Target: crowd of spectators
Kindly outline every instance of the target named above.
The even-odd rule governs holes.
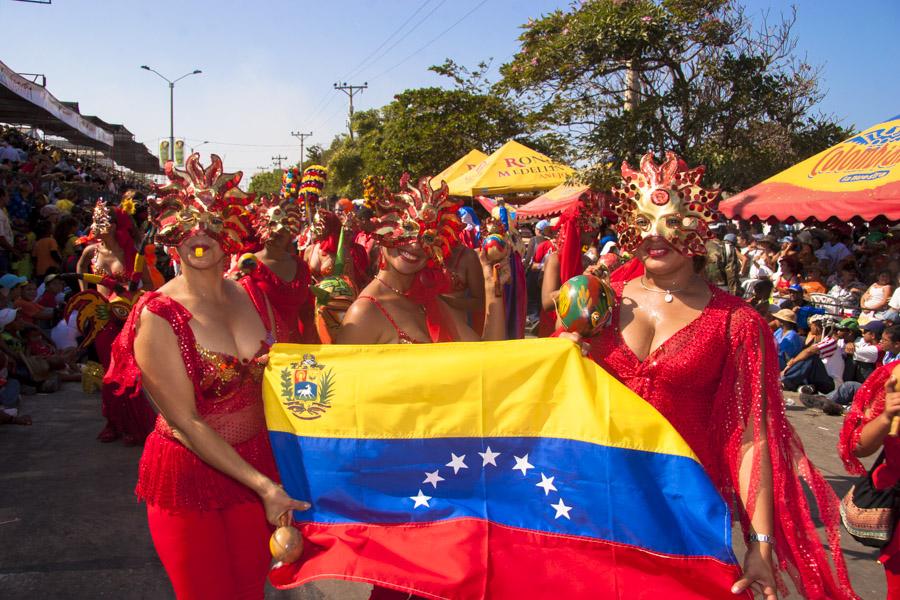
[[[89,232],[93,204],[100,197],[116,200],[128,189],[142,190],[147,185],[141,180],[127,177],[84,156],[75,155],[15,129],[0,126],[0,423],[30,424],[30,417],[19,413],[20,395],[55,391],[61,382],[80,379],[78,363],[86,357],[78,355],[74,321],[61,319],[67,296],[78,289],[77,282],[66,274],[72,274],[81,251],[79,240]]]

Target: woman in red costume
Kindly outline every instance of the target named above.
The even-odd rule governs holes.
[[[293,250],[294,240],[300,232],[303,215],[295,201],[276,198],[262,198],[254,207],[253,222],[257,237],[264,245],[263,249],[255,253],[256,263],[247,275],[251,283],[259,289],[272,305],[275,314],[276,334],[277,341],[291,343],[317,343],[313,321],[313,299],[309,289],[311,278],[308,266]]]
[[[445,266],[450,280],[450,291],[442,296],[443,300],[476,332],[481,332],[484,324],[484,280],[480,261],[477,253],[462,242],[453,247]]]
[[[98,200],[93,211],[93,219],[87,245],[76,266],[76,272],[81,276],[79,284],[83,293],[88,288],[88,284],[95,283],[97,293],[79,294],[70,299],[68,306],[83,312],[99,310],[101,319],[90,326],[100,328],[93,339],[93,346],[105,371],[109,371],[111,347],[122,326],[126,311],[137,295],[137,289],[141,283],[145,289],[152,289],[152,282],[142,268],[136,249],[136,229],[131,214],[135,207],[130,195],[123,202],[123,207],[110,208],[104,200]],[[96,438],[102,442],[112,442],[120,438],[128,445],[141,444],[152,428],[155,415],[146,400],[116,393],[113,386],[104,386],[101,390],[103,415],[108,421]],[[79,324],[93,319],[86,315],[80,315]],[[112,306],[121,307],[121,310],[110,310]]]
[[[673,424],[695,452],[722,496],[736,508],[747,542],[742,578],[733,585],[735,594],[750,588],[767,600],[776,599],[776,590],[786,591],[776,571],[787,571],[804,598],[855,598],[840,549],[838,503],[833,491],[806,456],[800,440],[785,418],[775,343],[766,323],[745,302],[712,286],[699,275],[718,192],[700,187],[704,167],[689,169],[674,153],[667,153],[665,163],[656,165],[650,152],[641,159],[640,171],[622,164],[623,185],[615,191],[619,244],[642,261],[646,274],[626,283],[613,283],[618,300],[610,326],[585,344],[591,358],[657,409]],[[815,497],[831,550],[832,568],[815,529],[800,477]]]
[[[877,368],[855,394],[853,404],[845,419],[838,448],[847,471],[855,475],[865,475],[867,471],[859,459],[876,454],[883,449],[885,461],[872,472],[873,484],[880,490],[890,489],[900,481],[900,437],[889,436],[892,421],[900,416],[900,392],[898,388],[898,375],[893,374],[898,365],[897,361]],[[883,548],[878,559],[884,566],[887,583],[887,599],[900,598],[900,539],[896,525],[889,544]]]
[[[310,242],[303,252],[304,259],[309,266],[313,280],[317,282],[333,273],[342,226],[341,220],[336,213],[320,207],[314,214],[312,223],[309,230]],[[358,288],[365,285],[368,261],[365,249],[355,243],[348,243],[350,261],[346,261],[346,265],[344,274],[349,276]]]
[[[154,430],[147,439],[139,469],[136,495],[147,503],[148,522],[153,542],[179,599],[261,599],[271,559],[267,542],[272,526],[291,510],[305,510],[309,505],[290,498],[277,483],[277,474],[267,435],[261,395],[261,381],[265,357],[273,338],[272,306],[251,286],[243,286],[222,276],[227,254],[239,250],[245,233],[242,195],[237,186],[242,173],[223,173],[220,157],[212,155],[212,165],[203,170],[195,153],[186,160],[186,172],[176,170],[170,162],[165,171],[170,180],[152,207],[158,242],[175,249],[182,273],[157,291],[143,294],[115,343],[113,370],[124,383],[140,386],[161,411]]]
[[[451,290],[450,279],[442,266],[454,246],[459,243],[459,232],[462,227],[445,183],[435,192],[430,186],[430,178],[422,178],[416,187],[410,184],[408,175],[404,175],[400,182],[401,193],[380,195],[376,204],[375,233],[381,246],[378,273],[347,311],[335,341],[340,344],[396,344],[491,340],[504,339],[506,330],[502,294],[494,293],[508,281],[508,262],[502,261],[497,265],[488,265],[484,252],[479,253],[482,275],[485,284],[486,316],[483,336],[472,329],[463,317],[451,308],[441,295]],[[375,585],[369,600],[399,600],[419,597]]]
[[[336,343],[370,344],[494,340],[505,339],[503,298],[494,293],[494,272],[499,270],[500,286],[508,280],[508,266],[504,260],[498,265],[489,265],[483,253],[479,254],[482,276],[485,282],[486,313],[484,334],[476,333],[457,312],[453,311],[441,296],[451,290],[450,279],[443,267],[454,246],[459,243],[458,235],[462,227],[456,212],[457,206],[449,198],[446,183],[434,192],[429,186],[429,178],[422,178],[416,186],[410,183],[407,174],[400,181],[401,192],[378,199],[375,234],[381,246],[379,270],[373,281],[366,286],[348,310],[336,339]]]

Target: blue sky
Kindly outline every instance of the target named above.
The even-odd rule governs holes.
[[[570,4],[566,0],[334,0],[330,2],[287,1],[185,0],[55,0],[49,6],[0,0],[0,60],[16,71],[46,74],[50,91],[59,99],[79,101],[82,112],[125,125],[155,153],[159,138],[168,137],[168,84],[138,66],[147,64],[172,79],[199,67],[204,73],[179,82],[175,89],[175,135],[186,139],[189,147],[210,139],[199,151],[220,153],[227,168],[252,173],[260,166],[271,167],[273,155],[287,155],[292,162],[299,158],[299,146],[289,131],[314,132],[306,142],[328,144],[334,135],[345,128],[347,97],[331,89],[334,81],[368,82],[370,88],[354,99],[357,109],[380,107],[405,88],[447,83],[426,68],[449,57],[466,66],[493,56],[496,67],[515,53],[520,25],[530,18]],[[845,125],[865,126],[900,112],[900,87],[895,68],[899,47],[900,4],[894,0],[801,0],[798,7],[798,51],[823,68],[822,83],[828,93],[820,109],[838,116]],[[788,11],[792,3],[778,0],[745,0],[750,15]],[[388,39],[405,22],[400,35]]]

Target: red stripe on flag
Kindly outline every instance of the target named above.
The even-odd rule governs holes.
[[[331,578],[368,582],[432,598],[515,600],[535,598],[613,598],[632,600],[665,598],[669,600],[753,598],[749,595],[737,596],[731,594],[730,587],[739,577],[739,568],[710,558],[664,555],[648,552],[636,547],[587,538],[554,535],[504,526],[477,519],[458,519],[448,521],[403,525],[341,524],[306,524],[302,527],[306,544],[304,558],[296,563],[273,569],[269,580],[278,588],[292,588],[312,580]]]

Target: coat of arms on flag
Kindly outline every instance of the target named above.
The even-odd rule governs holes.
[[[308,420],[320,418],[330,407],[330,401],[334,393],[334,376],[331,369],[326,370],[325,365],[319,364],[312,353],[304,354],[300,362],[292,362],[280,371],[281,391],[280,399],[284,407],[299,419]]]
[[[661,414],[563,339],[411,345],[343,346],[275,345],[271,351],[263,388],[267,426],[283,485],[292,497],[311,502],[311,510],[293,515],[305,538],[304,555],[295,563],[275,566],[269,578],[276,587],[289,588],[324,577],[363,581],[429,598],[463,600],[541,598],[592,599],[737,599],[729,590],[741,573],[731,547],[731,512],[688,445]],[[328,408],[327,418],[316,419],[316,401]]]

